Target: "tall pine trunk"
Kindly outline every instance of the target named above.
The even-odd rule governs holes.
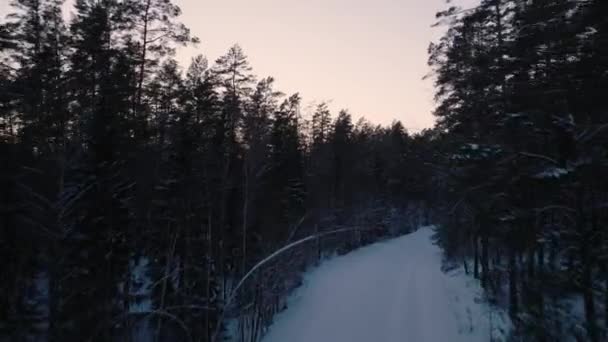
[[[472,240],[474,257],[474,267],[473,271],[475,279],[479,279],[479,262],[478,243],[478,238],[476,234],[475,234]]]
[[[509,278],[509,313],[511,318],[515,319],[519,311],[518,300],[517,281],[518,283],[517,274],[517,270],[516,253],[513,248],[509,248],[509,253],[508,257],[509,261],[509,268],[508,272]]]
[[[141,59],[139,67],[139,71],[137,83],[136,102],[134,108],[134,112],[137,117],[141,108],[142,101],[143,95],[143,84],[145,77],[145,71],[147,54],[148,34],[149,14],[152,0],[146,0],[143,22],[142,43],[142,48],[140,57]]]
[[[489,267],[489,240],[487,232],[482,230],[481,247],[481,265],[482,269],[481,280],[481,284],[484,289],[488,289],[489,277],[490,270]]]

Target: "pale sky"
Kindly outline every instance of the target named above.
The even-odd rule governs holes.
[[[275,76],[277,88],[286,93],[300,92],[305,102],[328,100],[334,113],[341,108],[348,108],[355,118],[363,116],[375,123],[389,124],[393,120],[401,120],[411,131],[432,126],[432,81],[422,81],[422,77],[428,72],[426,52],[430,41],[439,35],[440,30],[431,28],[436,11],[445,7],[444,0],[225,0],[216,1],[178,0],[184,13],[183,20],[201,40],[198,50],[213,60],[226,52],[230,45],[238,42],[247,54],[256,74],[261,77]]]
[[[427,48],[430,42],[440,36],[442,29],[432,28],[435,12],[447,8],[444,0],[206,0],[174,0],[183,10],[182,20],[202,42],[195,48],[180,49],[177,58],[185,66],[193,55],[203,53],[211,61],[222,55],[235,43],[240,44],[249,58],[254,73],[260,77],[273,76],[276,80],[277,89],[287,94],[300,91],[305,104],[323,100],[330,101],[334,114],[341,108],[348,108],[355,118],[364,116],[374,123],[388,124],[394,120],[401,120],[411,132],[432,126],[434,120],[432,114],[433,100],[432,80],[422,81],[422,77],[430,71],[427,65]],[[0,0],[0,16],[8,13],[8,0]],[[471,3],[476,0],[466,0],[459,3]]]

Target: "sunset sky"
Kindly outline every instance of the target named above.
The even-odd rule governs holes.
[[[255,73],[258,77],[275,76],[277,88],[286,93],[300,92],[306,105],[315,101],[330,100],[333,111],[347,107],[356,118],[364,116],[374,123],[388,124],[393,120],[400,120],[413,132],[433,125],[432,81],[421,79],[430,71],[426,64],[428,43],[441,35],[441,28],[431,28],[436,11],[446,8],[445,0],[224,0],[216,1],[196,0],[174,0],[183,10],[183,21],[202,42],[196,47],[179,50],[177,58],[185,66],[193,55],[202,53],[212,61],[226,52],[231,45],[239,43],[248,56]],[[0,0],[0,15],[8,13],[8,0]],[[463,0],[456,3],[466,5],[476,0]]]

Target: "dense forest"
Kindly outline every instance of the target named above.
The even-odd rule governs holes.
[[[513,340],[536,341],[608,341],[608,206],[608,106],[604,98],[608,93],[608,2],[604,0],[484,0],[479,7],[468,9],[450,8],[438,14],[439,24],[449,26],[440,42],[431,45],[429,63],[433,69],[436,85],[438,139],[432,143],[439,159],[432,163],[442,175],[440,240],[449,257],[479,278],[491,301],[507,307],[514,324]]]
[[[180,9],[169,0],[77,0],[69,23],[62,14],[62,0],[17,0],[0,30],[2,61],[0,72],[1,225],[0,340],[105,341],[126,340],[209,341],[227,333],[229,322],[239,318],[241,340],[256,340],[290,289],[297,285],[297,275],[303,267],[335,250],[342,253],[386,234],[397,216],[423,208],[425,173],[407,166],[410,156],[424,153],[426,136],[410,137],[399,121],[386,128],[361,120],[355,123],[346,109],[333,116],[325,102],[305,107],[299,94],[285,95],[273,87],[273,77],[256,78],[241,47],[235,45],[213,63],[198,55],[183,69],[173,58],[178,47],[199,42],[179,20]],[[308,235],[363,226],[365,231],[318,239],[264,269],[244,286],[235,304],[226,307],[236,281],[257,262],[280,247]]]
[[[332,253],[344,253],[363,244],[404,233],[420,224],[435,223],[448,267],[460,267],[480,281],[489,302],[507,308],[514,325],[513,341],[605,341],[608,337],[608,162],[608,25],[608,3],[604,0],[484,0],[475,8],[450,7],[436,16],[446,34],[429,48],[429,63],[436,88],[436,127],[410,135],[398,120],[386,128],[361,119],[355,123],[346,109],[332,115],[327,103],[305,104],[298,94],[286,95],[275,89],[273,77],[256,78],[243,50],[236,44],[213,63],[201,54],[184,67],[174,60],[177,49],[200,41],[179,21],[180,8],[170,0],[76,0],[69,21],[62,12],[63,0],[13,0],[11,12],[0,25],[0,341],[218,341],[229,335],[240,341],[258,341],[307,267]],[[267,256],[299,241],[303,242],[270,261]]]

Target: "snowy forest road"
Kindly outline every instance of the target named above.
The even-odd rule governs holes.
[[[432,228],[422,228],[414,233],[388,241],[374,244],[324,263],[305,277],[304,285],[293,296],[286,311],[279,314],[263,340],[265,342],[386,342],[475,342],[501,340],[507,323],[501,315],[476,298],[480,292],[476,281],[461,273],[444,273],[441,269],[441,250],[431,242]]]

